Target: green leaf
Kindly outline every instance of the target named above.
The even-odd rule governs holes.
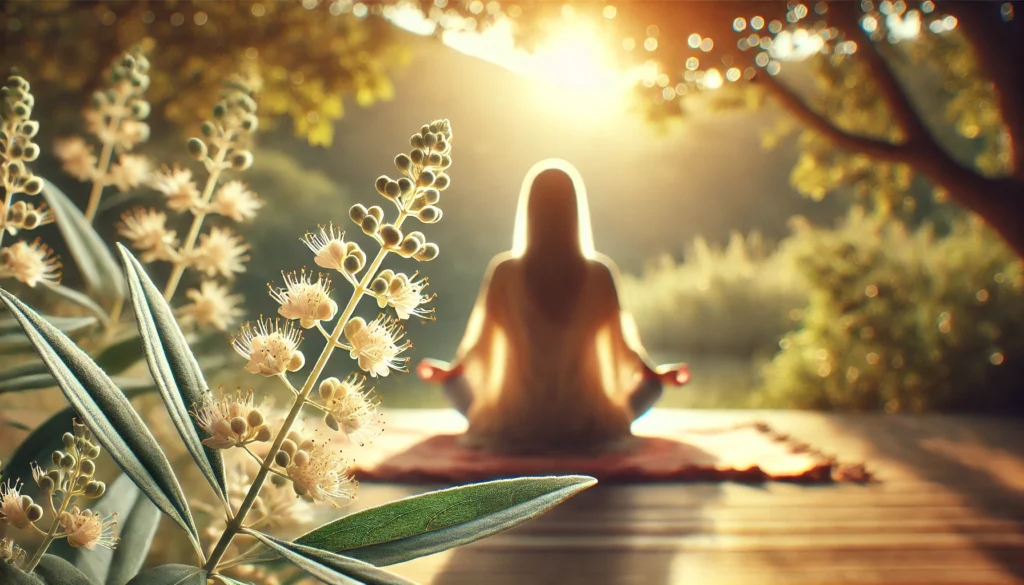
[[[9,352],[32,347],[15,319],[11,318],[0,321],[0,351],[9,356]],[[69,336],[82,332],[97,323],[97,318],[92,316],[80,317],[65,317],[43,316],[54,326]]]
[[[199,567],[177,564],[166,564],[154,567],[141,572],[129,581],[127,585],[206,585],[207,579],[207,572]]]
[[[0,562],[0,582],[4,585],[46,585],[38,575],[25,573],[10,563]]]
[[[79,413],[87,426],[118,465],[157,506],[184,529],[198,549],[198,534],[183,492],[165,455],[144,423],[125,396],[87,354],[28,307],[8,292],[0,288],[0,297],[22,326],[67,399]]]
[[[414,582],[365,562],[343,556],[327,551],[279,540],[257,531],[250,530],[246,532],[253,536],[265,545],[304,571],[329,585],[415,585]]]
[[[62,437],[63,433],[71,430],[73,421],[76,415],[75,409],[69,406],[53,415],[31,432],[4,462],[4,466],[0,472],[6,478],[19,480],[25,484],[26,490],[34,487],[30,466],[33,461],[45,463],[50,460],[52,452],[63,449]],[[153,390],[156,388],[139,388],[125,391],[126,397],[130,399]]]
[[[318,528],[296,539],[294,543],[346,555],[379,566],[385,566],[436,553],[487,537],[539,516],[579,492],[596,484],[596,480],[586,476],[563,476],[559,477],[530,477],[494,481],[446,489],[401,499],[349,515]]]
[[[125,298],[127,293],[124,278],[119,266],[104,241],[72,201],[58,188],[48,180],[43,179],[44,187],[41,193],[53,210],[55,222],[60,230],[88,289],[103,300],[109,301],[111,305],[119,303]]]
[[[27,425],[18,421],[0,417],[0,426],[6,426],[14,428],[18,430],[25,431],[31,431],[32,429]]]
[[[104,495],[92,509],[104,517],[116,513],[118,520],[118,534],[120,541],[115,550],[100,548],[89,550],[67,546],[63,540],[54,542],[49,551],[54,554],[60,549],[61,557],[71,562],[97,584],[112,585],[124,585],[143,567],[162,514],[148,498],[144,498],[129,476],[122,474],[109,484]],[[63,545],[58,549],[57,544]]]
[[[17,378],[7,379],[0,381],[0,394],[29,391],[50,388],[54,386],[53,376],[48,373],[39,373],[27,374]]]
[[[47,585],[96,585],[87,575],[66,560],[50,554],[44,554],[34,571]]]
[[[202,405],[210,395],[203,373],[196,359],[175,319],[171,308],[142,266],[124,246],[118,244],[128,282],[129,291],[150,370],[160,392],[168,412],[186,447],[202,473],[222,501],[227,502],[227,490],[223,457],[219,450],[206,447],[201,440],[210,436],[189,413],[189,405]]]

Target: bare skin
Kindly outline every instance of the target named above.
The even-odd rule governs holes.
[[[605,450],[629,441],[631,423],[655,404],[665,385],[680,386],[689,381],[689,369],[683,364],[652,366],[618,297],[614,262],[592,250],[582,185],[574,169],[560,161],[546,161],[532,170],[524,184],[519,215],[516,248],[492,260],[464,338],[452,363],[426,359],[415,370],[423,380],[441,384],[451,403],[470,420],[464,443],[477,448],[510,453],[579,453]]]

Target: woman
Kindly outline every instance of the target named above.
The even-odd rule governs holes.
[[[631,436],[630,423],[650,408],[662,392],[662,384],[682,385],[689,379],[688,369],[682,365],[653,367],[639,341],[631,318],[622,309],[618,297],[614,262],[594,251],[584,187],[577,171],[568,162],[552,159],[534,165],[523,182],[512,250],[493,258],[455,360],[451,364],[425,359],[416,370],[423,380],[442,383],[449,400],[470,420],[465,444],[495,451],[518,453],[601,451],[621,444]]]

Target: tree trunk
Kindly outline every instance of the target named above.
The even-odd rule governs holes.
[[[1020,257],[1024,258],[1024,180],[1013,178],[987,178],[961,168],[955,169],[946,167],[926,172],[936,184],[946,189],[953,200],[978,215],[1001,236],[1004,240]]]

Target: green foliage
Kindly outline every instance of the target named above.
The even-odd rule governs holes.
[[[668,256],[651,265],[641,276],[625,276],[622,283],[624,304],[634,317],[643,340],[650,349],[686,354],[703,353],[724,353],[734,355],[751,355],[761,352],[774,352],[779,339],[793,326],[792,313],[806,304],[807,294],[791,257],[766,245],[761,236],[755,232],[746,238],[734,233],[725,249],[713,248],[702,238],[697,238],[684,255],[684,261],[677,263]]]
[[[843,225],[833,231],[799,227],[790,244],[809,285],[810,301],[803,314],[800,329],[787,335],[781,343],[782,350],[767,368],[760,398],[761,405],[851,410],[920,411],[951,409],[997,409],[1020,405],[1019,390],[1013,381],[1024,355],[1024,299],[1024,277],[1020,259],[977,219],[963,217],[953,222],[947,235],[938,236],[930,225],[911,232],[896,222],[855,209]]]
[[[277,539],[253,530],[247,532],[269,548],[311,575],[329,585],[415,585],[413,582],[368,563],[323,550]]]
[[[344,552],[349,556],[380,566],[390,565],[439,552],[484,538],[542,514],[572,496],[596,483],[592,478],[580,476],[521,478],[488,482],[469,486],[436,491],[395,501],[350,515],[325,525],[296,539],[295,543],[337,553]]]

